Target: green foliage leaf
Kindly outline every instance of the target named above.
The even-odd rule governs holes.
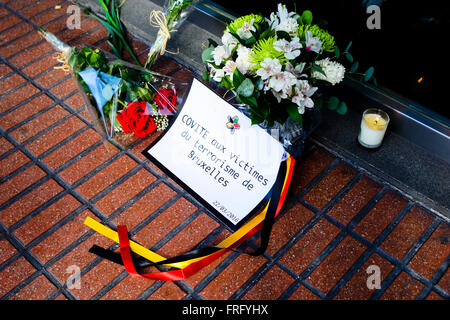
[[[341,115],[345,115],[347,113],[348,107],[347,109],[347,104],[343,101],[342,100],[339,104],[339,105],[336,110],[337,113]]]
[[[224,87],[225,88],[228,90],[232,89],[233,87],[232,83],[230,81],[228,76],[224,76],[226,77],[223,77],[219,85],[220,86]]]
[[[216,49],[212,47],[209,48],[205,49],[202,53],[202,59],[203,63],[207,63],[208,62],[213,61],[213,57],[212,52]]]
[[[356,72],[359,66],[359,61],[357,61],[353,63],[350,69],[350,72],[354,73],[355,72]]]
[[[251,107],[257,108],[258,107],[258,103],[255,97],[253,96],[247,97],[241,96],[243,95],[238,95],[238,99],[239,99],[241,103],[248,105]]]
[[[250,37],[249,39],[245,40],[245,46],[251,46],[256,43],[257,40],[256,39],[254,36]]]
[[[326,74],[322,68],[323,67],[321,67],[314,62],[313,62],[311,66],[313,70],[314,69],[316,71],[320,72],[322,74],[326,77]]]
[[[255,85],[257,89],[257,90],[261,91],[262,90],[264,86],[264,82],[261,78],[257,78],[256,83],[255,81]]]
[[[324,102],[323,96],[321,95],[322,96],[313,97],[314,104],[314,108],[317,110],[321,110],[323,106]]]
[[[235,68],[235,70],[233,74],[233,84],[234,88],[238,88],[246,78],[245,77],[240,71],[238,68]]]
[[[279,39],[284,39],[290,42],[292,40],[290,35],[288,35],[290,34],[284,31],[276,31],[276,34]]]
[[[208,82],[210,82],[210,73],[208,71],[204,71],[202,75],[202,79]]]
[[[345,52],[344,55],[347,60],[351,63],[353,63],[354,59],[351,53],[347,52]]]
[[[340,101],[336,96],[332,96],[328,99],[327,108],[330,110],[336,110],[338,107]]]
[[[275,30],[274,30],[271,28],[267,28],[266,30],[261,33],[260,38],[261,39],[267,39],[267,38],[275,36]]]
[[[139,87],[137,87],[137,91],[139,98],[143,101],[152,101],[153,99],[153,95],[151,91],[145,88]]]
[[[303,23],[309,25],[312,23],[313,17],[312,12],[309,10],[304,10],[301,17]]]
[[[302,115],[298,112],[298,108],[296,104],[292,103],[287,106],[286,110],[290,117],[300,125],[302,125]]]
[[[350,41],[345,50],[347,53],[349,51],[352,45],[352,41]]]
[[[210,47],[214,47],[214,48],[218,46],[217,41],[216,43],[213,39],[209,38],[208,39],[208,46]]]
[[[370,80],[370,79],[373,75],[374,71],[374,67],[369,67],[365,73],[364,80],[366,82]]]
[[[340,50],[338,46],[335,46],[335,55],[337,59],[339,59],[341,55],[341,54]]]
[[[262,123],[265,120],[263,116],[257,111],[255,109],[251,109],[251,124],[253,125]]]
[[[254,89],[254,85],[252,81],[248,78],[246,78],[239,86],[237,89],[237,93],[240,95],[245,97],[248,98],[253,95]]]
[[[373,83],[377,88],[378,86],[378,85],[377,81],[375,77],[372,78]]]

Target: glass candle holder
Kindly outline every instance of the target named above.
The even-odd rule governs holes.
[[[379,109],[370,108],[364,111],[361,122],[360,131],[359,130],[358,140],[361,145],[367,148],[376,148],[380,146],[383,140],[388,124],[390,120],[387,113]]]

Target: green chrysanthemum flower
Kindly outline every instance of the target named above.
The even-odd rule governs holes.
[[[277,39],[273,37],[270,37],[266,39],[261,39],[252,47],[253,51],[250,55],[249,63],[254,64],[253,69],[257,69],[261,68],[260,63],[264,61],[266,58],[277,59],[282,65],[288,61],[285,57],[283,52],[278,51],[274,47],[274,43]]]
[[[260,15],[252,14],[248,14],[250,15],[243,16],[236,19],[227,26],[227,27],[230,32],[236,33],[238,29],[242,28],[245,22],[250,23],[254,18],[253,24],[256,25],[263,23],[265,18]]]
[[[327,31],[322,29],[316,25],[300,25],[297,31],[297,33],[299,37],[300,38],[304,37],[304,35],[306,31],[310,31],[311,33],[314,37],[318,37],[322,42],[322,47],[325,51],[329,52],[333,52],[335,48],[335,42],[334,37],[330,35]]]

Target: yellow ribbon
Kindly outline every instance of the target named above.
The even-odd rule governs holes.
[[[268,202],[262,211],[245,224],[239,229],[217,245],[218,247],[229,248],[259,224],[264,221],[270,201]],[[116,231],[110,229],[99,222],[88,216],[83,223],[98,233],[99,233],[117,243],[119,243],[118,235]],[[154,252],[131,240],[130,241],[130,250],[152,262],[158,262],[167,259],[162,256]],[[195,262],[205,258],[206,256],[203,257],[195,258],[185,261],[164,265],[181,269],[182,269]],[[285,189],[289,173],[287,171],[284,179],[283,190]],[[287,165],[289,169],[291,162],[291,158],[287,158]]]
[[[166,50],[167,41],[171,38],[171,32],[175,32],[178,30],[172,29],[174,30],[169,30],[167,24],[167,20],[165,15],[162,11],[158,10],[153,10],[150,15],[149,20],[152,27],[159,27],[158,35],[159,34],[163,36],[163,41],[160,53],[160,56],[164,54]],[[168,50],[168,52],[173,54],[177,54],[178,53],[169,52]]]

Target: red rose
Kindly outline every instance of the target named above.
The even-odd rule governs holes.
[[[154,100],[160,110],[160,113],[164,115],[169,115],[175,113],[175,108],[174,108],[177,101],[177,98],[176,93],[174,90],[170,89],[161,88],[155,96]]]
[[[140,102],[136,102],[128,103],[126,108],[122,112],[117,114],[117,119],[121,125],[125,133],[129,133],[133,132],[137,136],[141,138],[145,137],[154,131],[157,127],[152,116],[144,113],[146,113],[147,104],[144,100]]]

